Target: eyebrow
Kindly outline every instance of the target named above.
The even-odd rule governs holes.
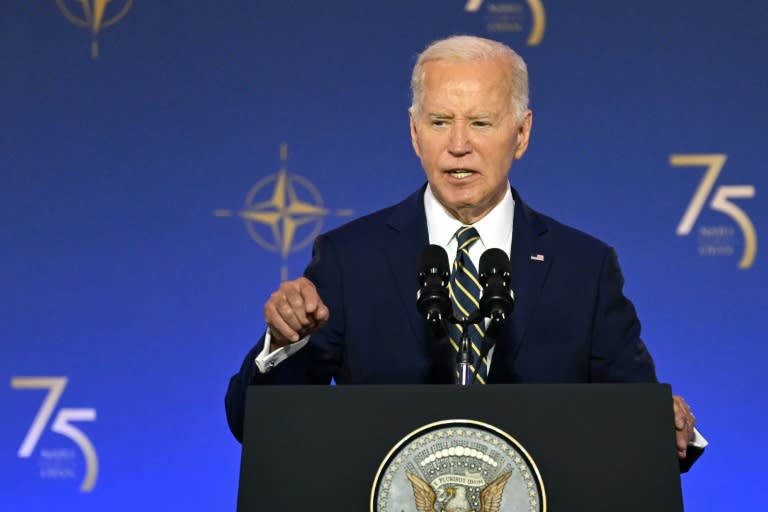
[[[442,119],[454,119],[456,116],[440,112],[431,112],[427,115],[431,118]],[[465,117],[470,120],[487,119],[492,118],[495,116],[488,112],[482,112],[477,114]]]

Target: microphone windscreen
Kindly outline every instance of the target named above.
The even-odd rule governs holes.
[[[419,256],[418,268],[420,274],[437,273],[435,274],[441,275],[449,272],[449,265],[447,253],[441,246],[432,244],[423,248]],[[430,271],[430,269],[435,269],[436,271]]]
[[[485,286],[485,281],[489,275],[496,274],[501,276],[508,275],[510,271],[510,261],[506,254],[503,250],[496,248],[492,248],[485,251],[481,256],[479,264],[479,272],[481,280],[481,284]]]

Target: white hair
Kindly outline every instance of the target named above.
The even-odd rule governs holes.
[[[421,99],[424,74],[423,65],[428,62],[440,60],[452,62],[467,62],[498,58],[506,65],[511,97],[511,109],[518,119],[522,119],[523,115],[528,109],[529,95],[527,66],[523,59],[513,50],[503,43],[479,37],[462,35],[454,36],[431,43],[418,57],[412,73],[411,82],[412,103],[411,110],[417,113]]]

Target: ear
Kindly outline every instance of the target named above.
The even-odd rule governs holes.
[[[529,143],[532,126],[532,110],[528,110],[523,114],[523,119],[518,129],[517,138],[517,147],[514,156],[517,161],[523,156],[527,149]]]
[[[421,153],[418,142],[418,134],[414,111],[412,107],[408,109],[409,117],[410,135],[411,133],[412,146],[416,155],[421,159]]]

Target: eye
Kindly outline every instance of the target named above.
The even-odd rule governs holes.
[[[439,119],[432,119],[431,121],[431,125],[435,127],[442,127],[446,126],[447,122],[445,120]]]
[[[483,128],[490,127],[491,125],[491,123],[487,121],[482,121],[476,120],[478,121],[473,121],[472,125],[476,127]]]

